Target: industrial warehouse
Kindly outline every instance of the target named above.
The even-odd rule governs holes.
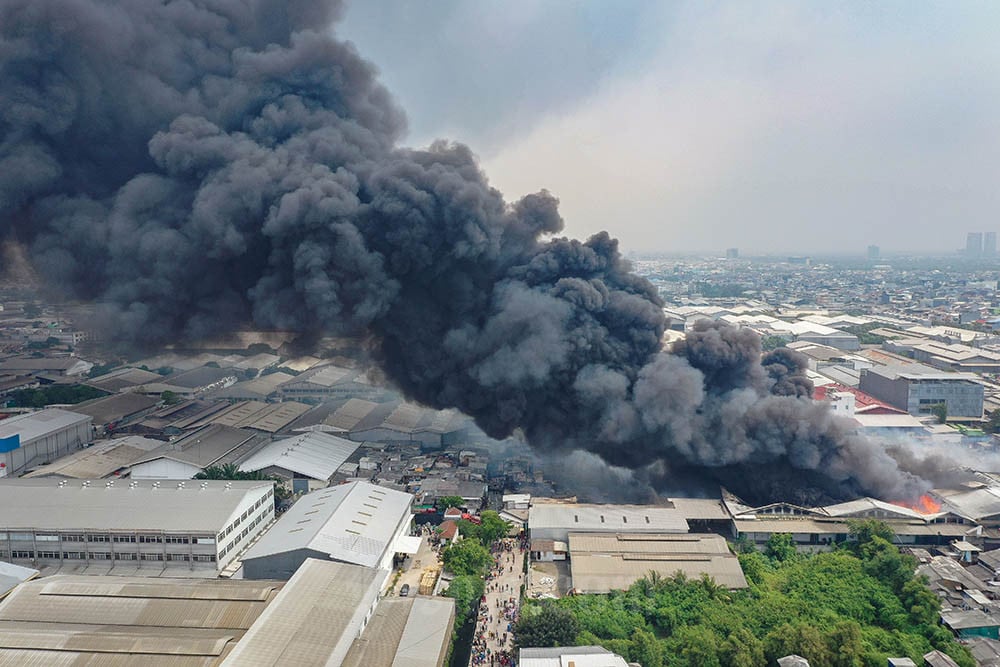
[[[135,571],[144,568],[157,571],[200,570],[214,577],[240,550],[270,524],[274,516],[274,483],[269,481],[176,480],[165,482],[151,480],[89,481],[38,478],[5,480],[0,486],[0,559],[100,573]]]

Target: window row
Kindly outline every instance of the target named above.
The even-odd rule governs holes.
[[[60,534],[36,534],[24,532],[0,532],[0,541],[8,540],[26,542],[59,542],[60,540],[64,543],[80,542],[97,543],[135,543],[158,544],[162,543],[173,544],[209,544],[214,543],[214,538],[210,536],[144,535],[126,534],[91,534],[87,535],[74,533]]]
[[[213,554],[200,554],[192,555],[188,554],[132,553],[87,552],[71,551],[61,553],[53,551],[36,551],[20,550],[11,550],[8,554],[7,550],[0,550],[0,559],[6,558],[19,559],[76,560],[110,560],[131,561],[140,560],[144,561],[199,562],[215,562],[217,557]]]

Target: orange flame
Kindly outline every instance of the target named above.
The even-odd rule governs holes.
[[[914,510],[923,514],[933,514],[941,511],[941,504],[925,493],[916,502],[912,503],[900,501],[894,501],[892,504]]]

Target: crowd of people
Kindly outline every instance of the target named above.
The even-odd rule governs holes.
[[[513,643],[513,627],[518,618],[520,590],[523,579],[522,563],[527,547],[526,541],[518,539],[505,539],[493,544],[494,566],[486,577],[485,591],[480,601],[477,623],[470,662],[471,667],[505,667],[515,665],[515,653]]]

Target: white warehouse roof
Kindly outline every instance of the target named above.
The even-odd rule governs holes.
[[[272,442],[240,464],[240,470],[250,472],[265,469],[269,467],[278,467],[309,478],[323,481],[330,479],[357,449],[360,444],[321,432],[309,432],[302,435]]]
[[[376,568],[387,550],[392,548],[396,529],[402,519],[410,514],[413,495],[377,486],[368,482],[356,481],[312,492],[299,499],[281,518],[243,557],[244,561],[302,549],[307,549],[326,554],[333,560]]]
[[[185,531],[215,533],[221,528],[248,494],[259,494],[274,484],[270,481],[129,480],[109,481],[60,480],[52,478],[0,479],[0,529],[27,529],[60,531],[141,530]]]
[[[688,524],[682,513],[675,508],[650,505],[610,505],[536,502],[529,509],[529,530],[565,529],[575,532],[652,532],[683,533],[688,532]]]
[[[36,439],[75,425],[92,421],[90,416],[56,408],[51,408],[37,412],[14,416],[0,422],[0,440],[16,435],[20,435],[20,441],[22,445]]]

